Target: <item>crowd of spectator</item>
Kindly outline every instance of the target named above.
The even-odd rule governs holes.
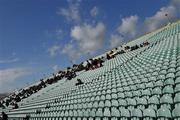
[[[13,109],[17,109],[18,108],[18,104],[16,104],[22,100],[22,99],[26,98],[44,88],[49,84],[51,84],[55,83],[60,80],[64,78],[68,79],[66,80],[71,80],[71,79],[76,77],[77,76],[77,72],[85,70],[85,71],[92,70],[96,69],[103,66],[103,62],[104,62],[113,58],[120,54],[126,53],[126,52],[135,50],[141,47],[143,47],[149,45],[149,42],[146,41],[139,45],[129,46],[125,46],[124,49],[118,50],[118,48],[115,48],[114,51],[112,50],[109,52],[105,54],[107,55],[98,58],[90,59],[86,61],[86,65],[85,66],[83,62],[79,64],[80,65],[75,64],[71,67],[67,67],[67,69],[63,71],[61,69],[58,73],[54,74],[53,75],[53,76],[47,79],[40,79],[40,82],[37,84],[29,87],[25,89],[20,90],[18,93],[14,93],[10,95],[10,96],[5,99],[1,101],[0,102],[0,107],[3,108],[8,107],[9,105],[13,106]],[[77,79],[77,81],[76,85],[79,85],[84,83],[79,79]]]

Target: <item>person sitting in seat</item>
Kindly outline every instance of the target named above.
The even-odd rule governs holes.
[[[85,84],[79,79],[77,79],[78,83],[77,81],[76,86],[83,84]]]
[[[106,57],[109,61],[111,58],[109,54],[107,52]]]
[[[13,109],[18,109],[19,107],[17,103],[14,103],[14,105]]]
[[[8,120],[8,115],[6,113],[2,112],[2,120]]]

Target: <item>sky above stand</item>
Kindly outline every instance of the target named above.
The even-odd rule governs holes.
[[[176,20],[180,17],[180,0],[105,0],[0,0],[0,93],[13,91],[13,90],[22,88],[38,81],[39,79],[47,77],[60,70],[72,65],[71,61],[77,64],[91,57],[98,55],[119,45],[160,27],[166,24],[169,20],[165,16],[166,12],[171,21]]]

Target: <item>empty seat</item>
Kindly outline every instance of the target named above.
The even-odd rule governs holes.
[[[144,110],[146,105],[147,105],[147,99],[145,98],[138,98],[136,99],[137,103],[137,108],[142,109],[140,110]]]
[[[129,110],[124,108],[120,108],[121,118],[121,120],[128,120],[129,117],[130,119],[130,111]]]
[[[148,109],[143,110],[143,118],[146,120],[152,120],[156,118],[156,114],[155,110],[151,108],[146,108]]]
[[[157,114],[157,116],[159,120],[163,119],[167,120],[171,118],[171,116],[172,118],[171,113],[169,109],[165,107],[160,107],[162,108],[158,109]]]
[[[133,109],[131,112],[131,119],[134,120],[140,120],[142,117],[142,111],[139,109]]]
[[[111,109],[111,113],[112,117],[116,117],[116,118],[120,117],[120,112],[117,108],[113,107]]]
[[[176,106],[180,105],[180,93],[176,93],[174,99],[175,106]]]
[[[173,104],[173,100],[171,96],[167,95],[163,95],[160,99],[161,106],[164,106],[170,109],[171,109],[171,105]]]
[[[180,92],[180,84],[176,84],[175,89],[174,88],[175,93],[176,93]]]
[[[159,103],[159,98],[157,96],[153,96],[148,99],[148,104],[149,108],[151,108],[157,110],[157,108],[160,102]]]
[[[155,87],[154,89],[153,87],[152,94],[152,95],[156,95],[160,96],[162,94],[161,87]]]
[[[163,94],[173,94],[174,92],[173,87],[168,85],[169,86],[165,86],[163,89]]]
[[[179,120],[180,118],[180,106],[176,106],[174,110],[172,111],[172,115],[174,120]]]

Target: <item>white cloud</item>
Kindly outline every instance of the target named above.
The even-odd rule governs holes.
[[[152,16],[144,18],[146,19],[140,23],[139,18],[137,15],[132,15],[128,17],[122,18],[122,21],[117,30],[119,34],[118,36],[120,35],[120,39],[128,40],[133,39],[139,35],[141,35],[147,32],[149,32],[155,30],[164,25],[168,23],[169,22],[168,19],[171,21],[178,19],[178,16],[180,16],[180,0],[171,0],[171,1],[169,4],[169,5],[162,7]],[[111,46],[110,47],[114,46],[113,42],[114,43],[118,41],[118,37],[116,36],[116,37],[112,35],[111,36],[110,42],[109,40]],[[168,17],[165,16],[165,14],[168,14]]]
[[[142,32],[149,32],[158,28],[168,23],[170,19],[170,21],[172,21],[177,19],[180,14],[180,0],[171,0],[170,4],[159,9],[154,15],[150,17],[146,17],[145,21],[144,22],[143,24],[142,22],[142,27],[143,27],[141,31]],[[165,16],[165,14],[168,14],[168,17]]]
[[[18,79],[24,76],[31,74],[31,72],[26,68],[10,68],[6,69],[1,69],[0,72],[0,90],[1,92],[5,90],[11,89],[11,90],[16,86],[10,86],[10,84],[11,84],[17,80]],[[8,86],[10,88],[5,88]]]
[[[180,13],[180,9],[178,9],[180,6],[180,1],[178,0],[171,0],[171,4],[177,8],[177,12]]]
[[[79,58],[81,54],[79,50],[75,48],[75,46],[74,45],[69,43],[70,44],[66,44],[63,49],[62,52],[64,54],[69,56],[71,60],[74,59],[75,59]]]
[[[104,42],[104,38],[106,30],[106,28],[104,24],[102,23],[98,23],[94,26],[90,25],[91,24],[86,24],[73,27],[71,30],[71,37],[73,38],[73,42],[72,40],[71,43],[65,45],[61,53],[68,55],[70,58],[71,59],[77,59],[81,56],[89,54],[94,54],[97,50],[102,48]]]
[[[55,65],[51,68],[56,72],[57,72],[59,68],[59,66],[57,65]]]
[[[81,52],[88,53],[88,52],[93,53],[98,49],[100,49],[102,46],[103,45],[104,37],[106,29],[105,25],[103,23],[99,23],[95,26],[93,26],[89,24],[85,24],[81,26],[77,26],[73,27],[73,29],[71,31],[71,37],[77,42],[79,47],[81,50]]]
[[[80,1],[73,1],[75,2],[71,1],[68,1],[68,8],[60,8],[58,12],[57,10],[57,14],[60,15],[64,16],[70,23],[71,21],[77,23],[79,23],[81,20],[79,9],[80,3]]]
[[[0,60],[0,64],[7,63],[13,63],[19,61],[19,58],[13,58],[15,59],[4,60]]]
[[[163,7],[158,11],[157,11],[155,15],[150,17],[147,17],[144,22],[144,30],[146,30],[148,32],[154,30],[168,22],[168,19],[169,17],[170,20],[171,18],[171,20],[175,18],[177,13],[176,8],[175,6],[169,5],[171,6]],[[168,18],[166,17],[165,18],[165,14],[169,14],[168,15]]]
[[[116,34],[112,34],[110,40],[110,47],[112,48],[116,47],[120,45],[124,42],[124,38],[120,35]]]
[[[94,17],[98,15],[99,11],[99,10],[96,6],[92,8],[90,12],[91,16]]]
[[[57,45],[56,45],[52,46],[52,47],[48,49],[48,51],[51,57],[52,56],[56,56],[59,52],[61,47]]]
[[[177,18],[180,14],[180,0],[171,0],[170,4],[159,9],[154,15],[150,17],[146,17],[145,21],[144,22],[143,24],[142,22],[142,26],[143,28],[141,30],[142,34],[144,32],[149,32],[158,28],[168,23],[170,19],[170,21],[172,21],[176,19],[177,19]],[[165,16],[165,14],[168,14],[168,17]]]
[[[118,28],[118,32],[123,35],[126,36],[128,36],[128,38],[132,38],[136,36],[137,34],[137,30],[138,16],[136,15],[128,17],[122,19],[122,23]]]

